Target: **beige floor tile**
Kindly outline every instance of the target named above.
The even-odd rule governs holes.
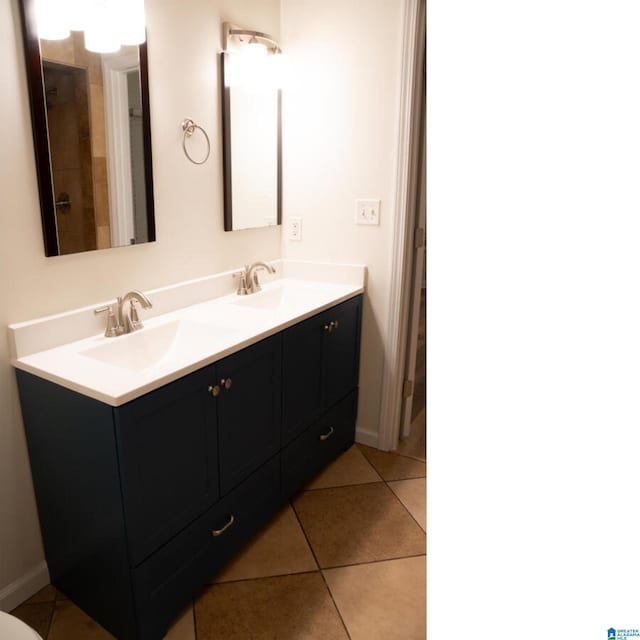
[[[389,482],[388,486],[396,495],[415,519],[425,532],[426,530],[426,479],[422,478],[412,479]]]
[[[53,615],[55,604],[54,602],[41,602],[39,603],[29,604],[25,603],[13,610],[11,614],[22,621],[37,632],[45,640],[49,632],[51,620]]]
[[[164,640],[196,640],[195,629],[193,604],[189,604],[169,629],[167,633],[164,637]]]
[[[292,507],[287,504],[255,538],[220,572],[211,581],[213,583],[305,572],[317,570],[317,565]]]
[[[47,640],[115,640],[113,636],[97,623],[88,616],[78,607],[69,600],[62,600],[57,602]]]
[[[423,556],[348,567],[324,570],[324,574],[332,595],[352,640],[423,640],[426,636],[426,564]]]
[[[49,584],[43,588],[27,600],[26,600],[24,604],[30,604],[48,602],[55,602],[57,594],[57,590],[53,586]]]
[[[373,482],[380,482],[381,478],[364,456],[357,446],[352,446],[332,463],[326,468],[307,485],[306,489],[315,489],[348,485],[361,484]]]
[[[219,584],[209,587],[195,602],[197,640],[289,640],[349,640],[320,572],[311,573]]]
[[[395,558],[425,553],[425,534],[384,483],[375,483],[317,490],[302,493],[294,500],[294,506],[320,566],[330,567]]]
[[[420,477],[425,477],[426,473],[426,463],[405,456],[390,452],[386,452],[363,445],[358,445],[364,455],[371,464],[385,481],[397,480]]]

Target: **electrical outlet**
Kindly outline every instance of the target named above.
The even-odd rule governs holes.
[[[291,217],[289,220],[289,228],[288,239],[292,241],[300,241],[302,237],[302,217]]]
[[[356,201],[356,206],[355,223],[359,225],[380,225],[380,199],[364,199]]]

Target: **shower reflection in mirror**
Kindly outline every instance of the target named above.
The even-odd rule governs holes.
[[[25,45],[46,256],[59,255],[140,243],[155,240],[146,58],[146,46],[133,44],[144,39],[144,0],[113,4],[127,13],[119,18],[129,31],[99,30],[99,26],[114,23],[99,15],[84,14],[85,25],[77,24],[80,10],[72,16],[61,11],[42,13],[42,8],[54,5],[51,1],[21,0]],[[74,4],[64,2],[58,8]],[[77,3],[80,8],[90,3]]]

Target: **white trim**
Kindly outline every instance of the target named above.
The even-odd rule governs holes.
[[[356,428],[355,439],[356,442],[370,447],[377,448],[378,444],[378,432],[366,429]]]
[[[419,30],[420,0],[405,0],[404,5],[401,86],[396,173],[396,184],[394,208],[396,213],[393,237],[387,339],[385,345],[385,363],[383,376],[378,448],[389,451],[397,445],[399,432],[407,327],[405,320],[408,311],[409,297],[407,288],[411,281],[406,275],[411,263],[413,229],[410,223],[409,199],[411,176],[412,128],[414,109],[414,91],[417,57],[417,39]]]
[[[128,104],[127,72],[140,68],[137,60],[130,57],[123,58],[103,56],[103,72],[107,158],[110,222],[111,247],[128,245],[134,236],[134,218]]]
[[[45,586],[49,584],[50,580],[47,563],[43,561],[28,572],[2,589],[0,592],[0,611],[10,612]]]
[[[413,380],[414,384],[412,394],[403,400],[401,409],[400,438],[409,437],[413,421],[411,417],[415,390],[415,378],[419,329],[419,320],[422,303],[421,294],[425,273],[425,242],[419,247],[413,248],[411,273],[412,283],[409,288],[410,302],[408,314],[409,319],[404,374],[404,380]],[[416,164],[420,172],[415,183],[415,197],[410,200],[415,209],[415,217],[413,226],[415,235],[420,230],[424,235],[426,226],[426,175],[424,159],[426,155],[426,133],[423,129],[423,121],[419,127],[422,140],[421,149]],[[420,111],[422,120],[423,109],[427,106],[421,98]],[[418,83],[421,88],[423,83]]]

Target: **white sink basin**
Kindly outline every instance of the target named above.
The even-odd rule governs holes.
[[[328,295],[333,295],[331,288],[315,283],[304,283],[288,280],[280,280],[265,286],[262,291],[244,296],[237,296],[232,301],[232,305],[259,310],[282,311],[294,311],[300,308],[312,305],[319,299],[323,299]]]
[[[166,362],[174,356],[182,355],[201,349],[202,345],[235,333],[236,329],[232,327],[211,326],[182,319],[176,319],[161,325],[145,328],[127,335],[104,339],[103,343],[80,352],[79,355],[113,366],[122,368],[132,372],[140,372]]]
[[[285,298],[285,291],[281,286],[267,291],[263,291],[245,296],[240,297],[232,303],[240,306],[258,309],[275,309],[282,306]]]

